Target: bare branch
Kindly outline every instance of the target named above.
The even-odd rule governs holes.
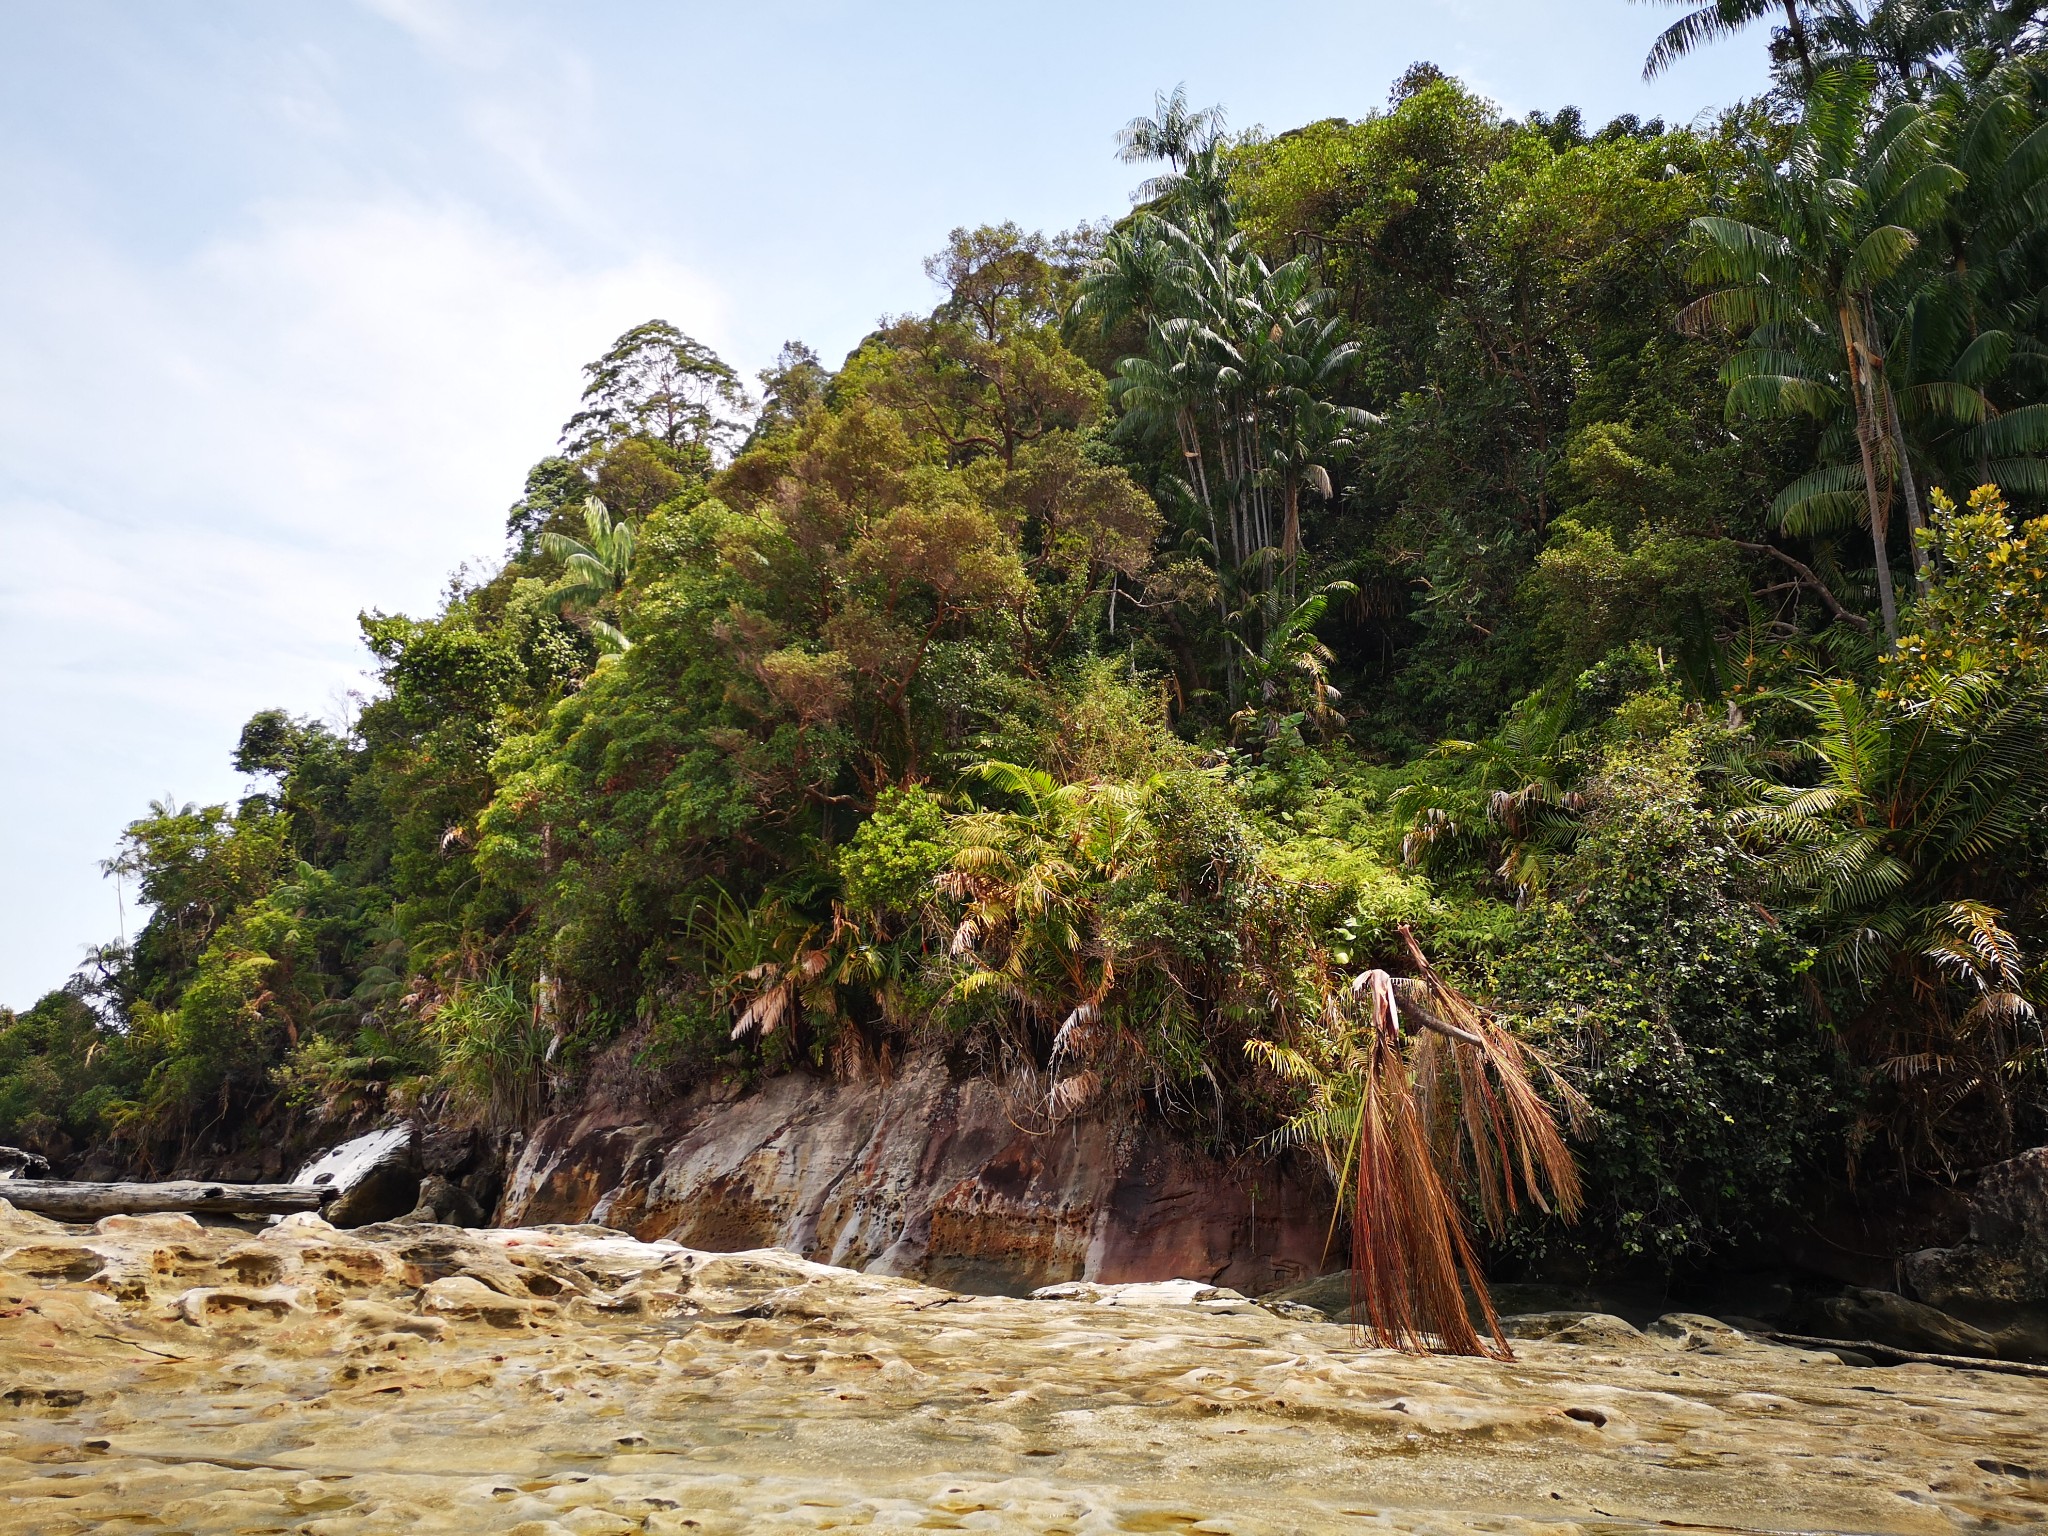
[[[1740,540],[1732,540],[1739,548],[1772,556],[1793,571],[1798,578],[1797,586],[1811,590],[1818,595],[1834,617],[1865,633],[1871,629],[1868,621],[1846,609],[1827,586],[1811,568],[1788,553],[1771,545]]]

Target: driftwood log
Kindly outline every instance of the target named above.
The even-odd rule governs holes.
[[[1845,1350],[1866,1355],[1877,1360],[1901,1363],[1925,1363],[1955,1369],[2019,1375],[2048,1379],[2048,1365],[1988,1358],[1913,1351],[1867,1340],[1844,1340],[1770,1330],[1758,1330],[1759,1336],[1804,1348],[1826,1350]]]
[[[22,1179],[0,1180],[0,1196],[18,1208],[60,1220],[88,1222],[111,1215],[180,1212],[219,1214],[281,1214],[317,1210],[337,1192],[325,1186],[277,1184],[235,1184],[189,1181],[150,1183],[96,1183]]]

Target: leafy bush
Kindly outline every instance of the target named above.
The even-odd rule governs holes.
[[[1762,906],[1763,873],[1741,847],[1703,782],[1710,732],[1696,727],[1612,747],[1587,791],[1591,804],[1575,846],[1555,869],[1554,898],[1530,908],[1523,935],[1494,966],[1498,996],[1527,1017],[1535,1037],[1561,1059],[1596,1111],[1594,1129],[1582,1148],[1589,1223],[1575,1236],[1550,1231],[1524,1234],[1532,1248],[1565,1243],[1666,1269],[1762,1233],[1771,1219],[1793,1205],[1824,1161],[1840,1108],[1833,1039],[1799,991],[1813,954]]]
[[[836,858],[848,910],[872,918],[901,920],[918,916],[934,896],[934,882],[951,860],[957,841],[939,800],[923,787],[884,790],[874,810]]]
[[[510,977],[498,975],[460,987],[439,1008],[432,1021],[432,1036],[442,1058],[442,1072],[459,1107],[495,1126],[525,1126],[536,1120],[543,1103],[546,1067],[556,1037]]]

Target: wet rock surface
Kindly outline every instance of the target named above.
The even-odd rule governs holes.
[[[1206,1283],[1084,1288],[1039,1300],[963,1296],[908,1280],[830,1268],[784,1252],[705,1253],[591,1226],[479,1231],[407,1222],[342,1231],[305,1214],[253,1232],[160,1215],[65,1227],[0,1206],[0,1529],[10,1533],[499,1532],[552,1536],[626,1532],[785,1532],[861,1527],[1059,1532],[1646,1532],[1659,1530],[1925,1532],[2039,1530],[2048,1520],[2048,1382],[1921,1366],[1857,1370],[1824,1355],[1764,1345],[1715,1320],[1676,1314],[1645,1331],[1563,1324],[1508,1363],[1415,1358],[1364,1348],[1349,1328],[1280,1314]]]

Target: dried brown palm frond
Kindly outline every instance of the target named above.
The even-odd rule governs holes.
[[[1085,1108],[1096,1099],[1103,1085],[1101,1074],[1092,1067],[1062,1078],[1054,1083],[1047,1096],[1047,1114],[1049,1119],[1056,1121]]]
[[[1278,1073],[1308,1089],[1308,1103],[1274,1138],[1278,1143],[1311,1146],[1320,1154],[1351,1217],[1354,1304],[1381,1347],[1512,1358],[1489,1296],[1458,1192],[1471,1190],[1488,1225],[1497,1231],[1525,1199],[1570,1218],[1582,1200],[1577,1169],[1535,1080],[1547,1079],[1575,1121],[1586,1105],[1533,1050],[1437,974],[1404,926],[1402,934],[1418,976],[1400,979],[1374,969],[1327,996],[1320,1014],[1295,1047],[1253,1041],[1252,1052]],[[1464,1296],[1468,1286],[1478,1303],[1484,1330],[1474,1324]]]
[[[740,983],[757,985],[761,990],[754,992],[737,1015],[731,1034],[731,1040],[738,1041],[756,1033],[764,1037],[774,1034],[792,1011],[797,1001],[797,978],[773,962],[753,967],[738,978]]]
[[[1417,1080],[1434,1109],[1435,1145],[1443,1162],[1474,1189],[1488,1227],[1498,1234],[1525,1197],[1539,1209],[1572,1219],[1581,1207],[1582,1194],[1576,1165],[1538,1084],[1547,1085],[1574,1130],[1588,1122],[1591,1107],[1542,1054],[1515,1036],[1492,1012],[1477,1005],[1442,978],[1423,953],[1408,925],[1398,929],[1417,975],[1394,982],[1396,994],[1414,1021],[1425,1027],[1412,1054]]]
[[[1051,1064],[1056,1069],[1061,1059],[1070,1055],[1084,1061],[1091,1059],[1107,1041],[1108,1035],[1099,999],[1088,999],[1070,1011],[1055,1034],[1051,1050]]]

